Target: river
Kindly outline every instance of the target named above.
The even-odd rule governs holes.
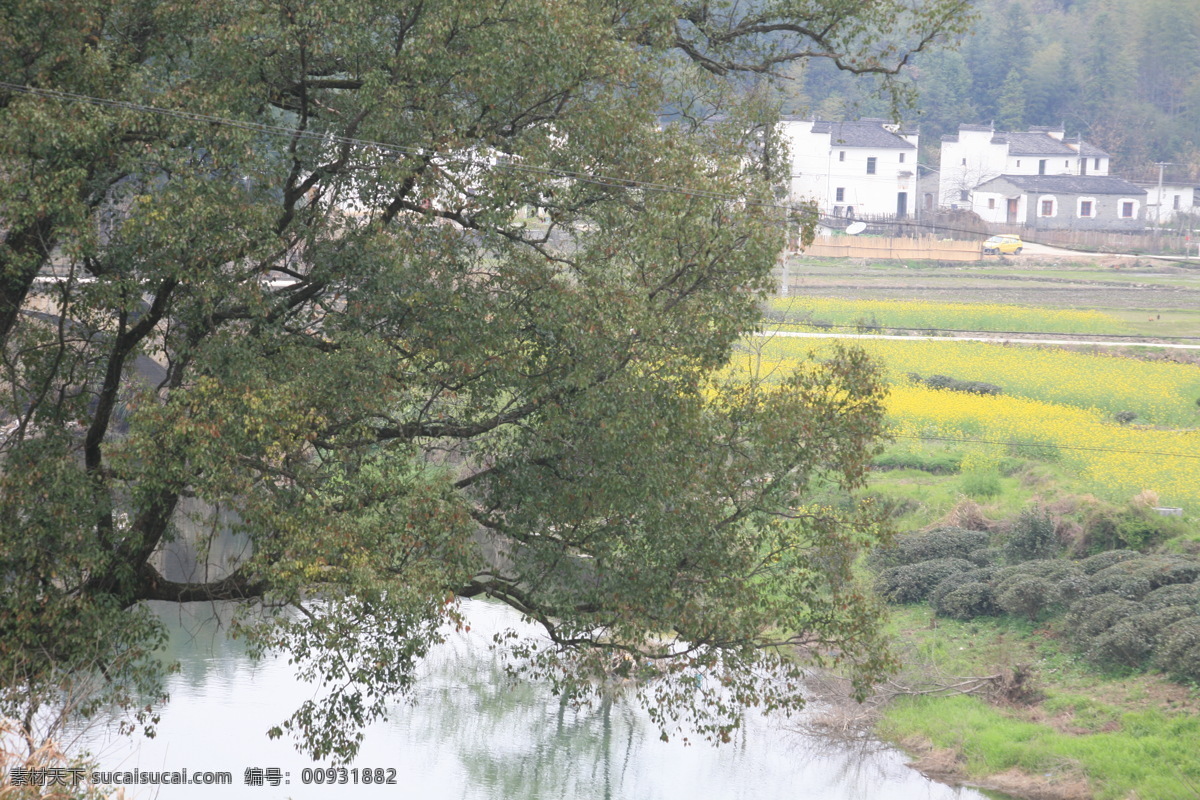
[[[410,702],[399,703],[388,721],[370,726],[360,753],[345,775],[346,785],[317,784],[329,774],[297,752],[289,739],[270,741],[264,733],[314,693],[312,687],[298,681],[283,657],[252,663],[239,643],[222,635],[210,608],[183,615],[171,608],[169,657],[178,659],[182,669],[168,681],[170,696],[154,739],[127,738],[94,726],[81,739],[105,771],[218,772],[230,773],[231,785],[127,785],[127,798],[213,798],[217,800],[342,797],[486,800],[665,800],[795,798],[819,800],[984,800],[983,793],[938,785],[905,766],[903,754],[875,743],[850,749],[796,732],[796,720],[768,718],[751,711],[731,743],[717,747],[704,743],[664,742],[632,698],[620,698],[577,711],[563,705],[544,685],[510,682],[489,643],[494,632],[521,624],[518,614],[499,604],[471,600],[465,606],[471,632],[454,633],[431,653]],[[365,768],[395,783],[363,784]]]

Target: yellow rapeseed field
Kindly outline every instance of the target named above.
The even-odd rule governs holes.
[[[1147,489],[1157,492],[1163,504],[1200,508],[1200,457],[1200,418],[1195,399],[1200,396],[1200,368],[1190,365],[1138,361],[1117,357],[968,342],[868,341],[855,341],[885,364],[893,383],[887,406],[898,445],[935,437],[974,441],[961,447],[983,453],[1053,459],[1066,466],[1082,489],[1117,501]],[[768,376],[775,370],[786,371],[799,360],[833,345],[824,341],[757,338],[748,342],[731,367]],[[948,375],[958,379],[984,381],[1004,387],[1005,395],[984,396],[930,388],[907,379],[908,372]],[[1121,410],[1136,410],[1140,418],[1131,425],[1117,424],[1112,413]]]
[[[885,364],[893,382],[903,380],[908,373],[946,375],[959,380],[987,382],[1001,387],[1006,395],[1056,403],[1113,414],[1123,411],[1136,411],[1139,423],[1190,428],[1200,423],[1200,409],[1195,402],[1200,398],[1200,366],[1167,362],[1146,362],[1101,353],[1093,354],[1049,348],[957,341],[913,341],[861,339],[854,342]],[[805,357],[810,350],[818,352],[832,345],[821,341],[776,337],[762,342],[762,356],[770,361]]]

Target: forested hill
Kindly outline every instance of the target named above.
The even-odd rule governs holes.
[[[1154,161],[1175,162],[1167,171],[1175,177],[1200,178],[1200,0],[977,0],[978,15],[973,32],[956,49],[919,55],[907,73],[919,92],[916,111],[905,115],[920,124],[924,162],[935,163],[941,135],[956,132],[959,123],[994,123],[997,129],[1021,129],[1031,125],[1060,125],[1112,153],[1115,170],[1127,177],[1158,176]],[[886,102],[873,95],[871,87],[820,62],[812,62],[786,98],[784,111],[835,119],[890,114]]]

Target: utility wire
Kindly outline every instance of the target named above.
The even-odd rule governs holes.
[[[507,161],[494,161],[456,153],[440,152],[433,146],[407,146],[285,126],[239,120],[194,112],[110,99],[89,95],[27,86],[0,80],[0,88],[46,98],[83,103],[168,117],[193,122],[230,127],[254,132],[333,144],[364,147],[409,156],[557,178],[565,178],[607,188],[637,188],[694,197],[730,201],[754,207],[794,212],[795,206],[770,201],[752,200],[741,196],[653,182],[599,175]],[[894,222],[904,227],[931,228],[951,232],[982,235],[980,231],[914,221]],[[1195,267],[1195,261],[1155,255],[1156,260]]]

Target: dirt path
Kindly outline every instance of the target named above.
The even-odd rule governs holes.
[[[877,339],[907,341],[963,341],[986,342],[1001,344],[1120,347],[1143,347],[1200,350],[1200,344],[1182,344],[1153,341],[1149,342],[1145,341],[1077,339],[1052,339],[986,336],[941,336],[862,334],[784,331],[764,331],[755,335],[764,337],[861,339]]]

